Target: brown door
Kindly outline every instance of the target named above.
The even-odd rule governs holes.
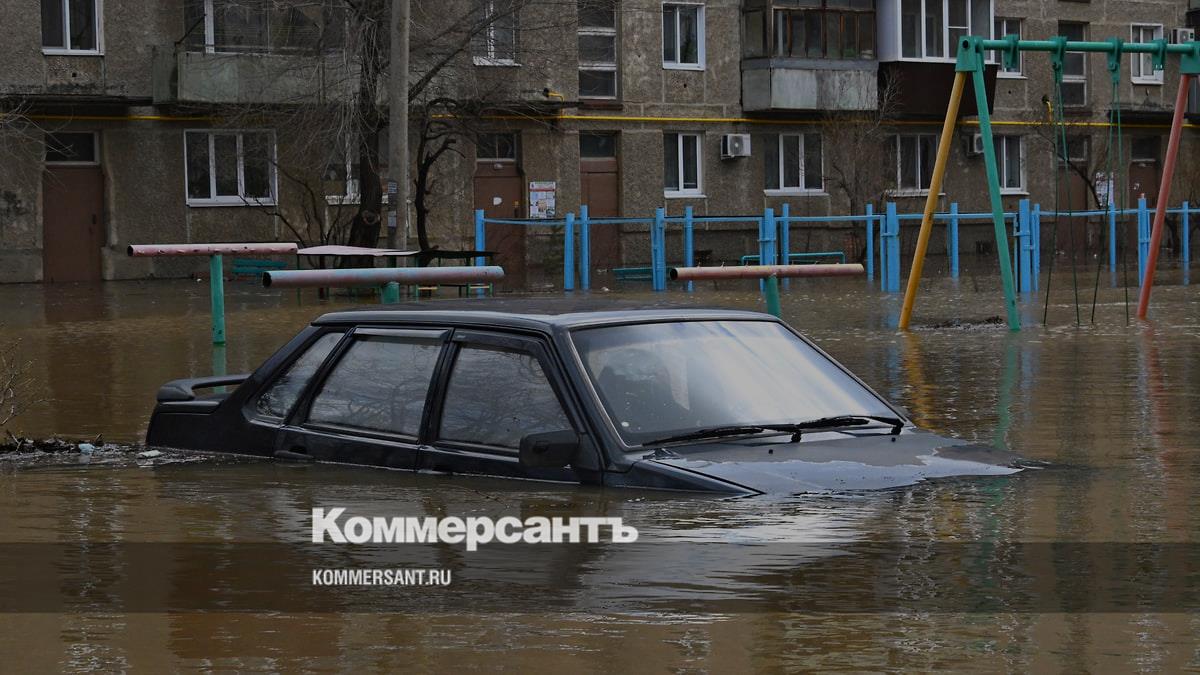
[[[581,159],[581,203],[588,206],[590,218],[619,217],[619,180],[616,157],[608,159]],[[597,225],[590,228],[590,254],[592,269],[601,274],[608,274],[612,268],[619,267],[621,263],[621,241],[619,225]]]
[[[99,166],[47,166],[43,176],[43,280],[49,282],[97,281],[101,279],[101,248],[104,244],[103,205],[103,176]]]
[[[488,218],[506,219],[523,218],[523,180],[516,162],[477,161],[473,185],[475,209],[482,209]],[[507,290],[520,290],[526,288],[526,228],[520,225],[502,224],[487,224],[485,239],[486,250],[497,252],[493,263],[504,268],[506,277],[497,287]]]
[[[590,218],[618,217],[620,213],[617,149],[617,133],[580,133],[581,179],[581,204],[588,206]],[[590,263],[593,274],[604,276],[610,275],[612,269],[621,265],[621,225],[597,225],[590,227]]]

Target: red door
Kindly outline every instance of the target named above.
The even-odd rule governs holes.
[[[99,166],[48,166],[43,175],[43,280],[49,282],[97,281],[101,279],[101,249],[104,244],[103,205],[103,176]]]
[[[508,219],[523,219],[523,178],[516,162],[478,161],[473,183],[475,209],[483,209],[487,218]],[[485,249],[497,252],[493,263],[504,268],[505,278],[497,287],[506,290],[523,290],[526,286],[526,228],[520,225],[502,224],[488,224],[486,228]]]

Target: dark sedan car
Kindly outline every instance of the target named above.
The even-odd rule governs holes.
[[[633,309],[593,302],[569,306],[544,300],[450,301],[331,313],[318,318],[252,374],[173,381],[161,387],[147,436],[150,445],[378,466],[402,470],[473,474],[606,485],[735,493],[790,493],[894,487],[936,477],[1009,474],[1021,470],[1013,454],[917,430],[903,413],[803,337],[773,316],[743,311],[696,309]],[[196,390],[237,384],[233,392],[198,394]]]

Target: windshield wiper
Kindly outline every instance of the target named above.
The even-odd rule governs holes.
[[[866,425],[872,422],[881,422],[892,426],[891,435],[898,435],[905,424],[902,419],[894,417],[867,415],[839,415],[818,418],[797,423],[752,425],[729,425],[704,428],[689,432],[648,441],[642,444],[643,447],[674,442],[713,439],[734,436],[755,434],[770,431],[792,434],[792,442],[799,442],[804,431],[819,430],[828,430]]]
[[[728,425],[704,428],[689,432],[648,441],[642,444],[643,447],[673,442],[710,439],[720,438],[730,436],[746,435],[760,433],[767,431],[776,431],[787,433],[794,431],[790,428],[779,428],[775,425]],[[790,425],[780,425],[790,427]]]
[[[866,415],[840,415],[818,418],[788,425],[778,425],[772,428],[781,429],[786,426],[788,430],[793,432],[792,442],[799,442],[804,431],[815,430],[826,430],[867,425],[873,422],[879,422],[891,425],[891,435],[898,435],[904,426],[904,421],[897,417]]]

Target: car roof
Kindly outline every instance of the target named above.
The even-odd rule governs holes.
[[[530,328],[540,330],[596,325],[709,319],[778,321],[774,316],[757,312],[707,307],[676,302],[645,302],[578,296],[574,297],[536,297],[453,299],[403,303],[352,309],[325,314],[314,321],[313,325],[350,324],[426,323],[462,324]]]

